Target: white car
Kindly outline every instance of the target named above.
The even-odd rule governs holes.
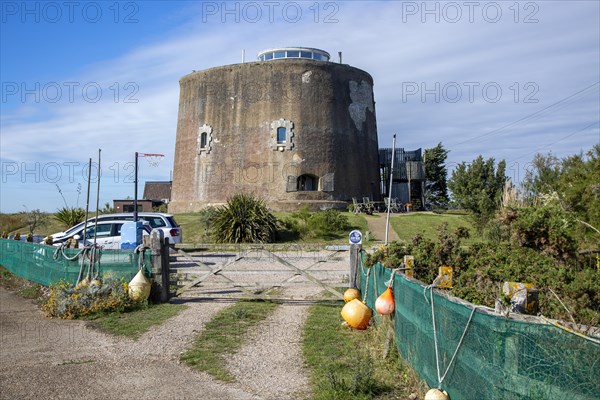
[[[152,229],[159,229],[163,231],[164,237],[168,239],[170,245],[178,244],[182,242],[182,232],[181,228],[174,219],[173,215],[164,213],[142,212],[138,212],[138,219],[141,221],[147,221]],[[114,220],[127,221],[133,221],[133,213],[120,213],[118,214],[103,214],[98,217],[98,221],[110,221]],[[84,226],[84,222],[81,222],[65,232],[59,232],[51,235],[54,241],[61,240],[66,237],[72,237],[74,232],[80,229]],[[88,219],[88,226],[95,221],[95,217]]]
[[[84,225],[77,226],[67,231],[67,234],[53,241],[53,246],[59,246],[69,239],[74,238],[78,240],[86,245],[90,245],[94,243],[94,233],[96,230],[96,244],[104,249],[117,250],[121,248],[121,229],[124,223],[132,221],[120,220],[110,220],[108,221],[98,221],[97,226],[93,222],[89,222],[84,235]],[[149,235],[152,229],[148,223],[144,221],[143,226],[143,235]]]

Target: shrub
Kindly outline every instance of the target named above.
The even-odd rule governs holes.
[[[274,240],[277,227],[277,221],[275,217],[268,209],[264,201],[247,194],[238,194],[227,201],[227,204],[217,209],[210,232],[218,243],[269,243]]]
[[[561,259],[576,257],[577,244],[571,230],[573,223],[572,218],[559,205],[545,205],[541,207],[530,207],[508,208],[501,213],[499,220],[504,224],[510,235],[510,239],[521,246],[538,250],[542,253]]]
[[[521,215],[517,213],[513,216],[510,240],[473,244],[467,249],[460,245],[466,233],[458,230],[450,234],[445,226],[440,226],[437,240],[433,241],[418,235],[408,244],[391,242],[387,247],[382,247],[366,258],[367,266],[379,262],[390,268],[397,268],[401,263],[404,255],[409,254],[415,256],[415,277],[427,284],[432,283],[438,273],[439,266],[448,265],[453,267],[453,286],[451,294],[473,303],[493,307],[496,299],[501,296],[501,289],[504,281],[533,283],[539,290],[539,312],[546,317],[570,321],[571,315],[580,324],[595,326],[600,322],[600,278],[600,271],[591,260],[581,258],[574,254],[569,258],[565,258],[566,252],[557,250],[558,243],[570,243],[569,232],[563,232],[564,237],[557,238],[542,226],[550,226],[552,231],[565,225],[537,225],[533,222],[552,220],[545,210],[529,210]],[[532,226],[537,226],[539,230],[535,236]],[[516,240],[523,237],[530,240]],[[545,240],[535,240],[541,236]]]
[[[131,310],[141,308],[147,304],[145,300],[141,302],[135,302],[128,297],[128,283],[111,276],[105,276],[102,284],[98,285],[94,284],[86,285],[74,286],[65,281],[60,281],[55,284],[50,286],[50,292],[47,298],[42,305],[42,309],[48,317],[55,317],[63,319],[75,319],[97,314],[115,312],[122,312]]]
[[[335,210],[329,209],[330,210],[321,211],[314,213],[307,219],[307,226],[314,231],[317,236],[326,237],[336,233],[346,231],[350,226],[348,219],[346,216]]]
[[[205,235],[209,235],[212,224],[213,224],[218,213],[218,209],[213,206],[208,206],[199,211],[199,221],[204,228]]]
[[[58,210],[58,212],[54,214],[55,219],[56,219],[67,227],[71,227],[83,221],[86,216],[85,210],[81,208],[71,207],[64,207]]]
[[[284,217],[286,218],[276,220],[278,224],[277,233],[277,239],[281,241],[290,241],[297,240],[303,236],[307,234],[308,230],[306,224],[302,223],[295,219],[290,217]]]
[[[168,211],[168,205],[166,204],[160,204],[160,205],[152,207],[153,212],[167,213]]]
[[[309,210],[308,205],[303,205],[300,210],[291,214],[291,217],[302,220],[307,225],[308,221],[312,214]]]

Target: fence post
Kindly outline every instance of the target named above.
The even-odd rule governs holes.
[[[152,299],[155,303],[163,303],[169,301],[169,265],[168,254],[169,248],[165,240],[163,231],[157,229],[152,231],[150,239],[152,274],[154,278],[151,295]]]
[[[349,288],[358,288],[360,283],[359,269],[359,265],[361,261],[360,259],[361,253],[360,254],[361,249],[361,245],[351,244],[350,247],[350,265]]]
[[[170,253],[169,238],[164,238],[162,243],[161,250],[162,259],[161,260],[161,265],[162,269],[161,280],[163,290],[162,291],[161,298],[162,302],[168,302],[171,296],[170,293],[170,266],[169,261]]]

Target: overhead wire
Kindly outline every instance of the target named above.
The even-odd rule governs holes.
[[[510,163],[525,157],[535,154],[544,149],[562,141],[576,134],[586,130],[591,127],[600,123],[600,121],[596,121],[590,124],[589,124],[582,128],[570,133],[567,135],[553,142],[539,148],[533,151],[507,161],[507,163]]]
[[[577,100],[593,93],[593,87],[599,87],[600,81],[598,81],[572,94],[549,105],[531,114],[525,116],[502,126],[485,133],[454,144],[452,146],[457,146],[476,140],[499,133],[500,132],[523,123],[532,121],[543,116],[544,113],[552,111],[553,112],[567,106],[572,101]]]

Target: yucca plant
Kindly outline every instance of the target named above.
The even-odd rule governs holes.
[[[268,209],[264,201],[247,194],[237,194],[228,200],[226,205],[219,207],[213,220],[211,232],[213,236],[218,243],[268,243],[274,241],[276,230],[276,218]]]
[[[69,207],[64,207],[60,209],[53,215],[56,219],[67,227],[71,227],[83,221],[86,215],[85,210],[81,208]]]

